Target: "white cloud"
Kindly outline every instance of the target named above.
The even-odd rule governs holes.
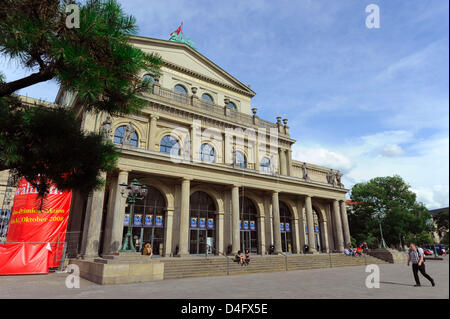
[[[355,183],[364,182],[376,177],[399,175],[407,182],[418,195],[418,200],[423,202],[430,209],[444,206],[448,206],[449,185],[449,136],[433,136],[427,139],[418,140],[412,133],[404,131],[385,131],[374,134],[356,138],[340,145],[327,146],[321,145],[293,145],[293,158],[300,160],[341,170],[343,174],[343,184],[350,189]],[[409,148],[400,148],[401,143],[409,145]]]
[[[308,148],[310,147],[304,147],[300,145],[293,145],[293,158],[300,161],[328,167],[339,170],[344,174],[350,170],[353,166],[352,161],[346,156],[336,152],[330,151],[324,148],[318,147]]]
[[[404,153],[403,149],[398,145],[396,144],[386,144],[379,152],[380,154],[386,157],[395,157],[403,155]]]
[[[422,187],[418,189],[412,189],[412,191],[416,193],[418,201],[422,202],[430,209],[435,209],[449,206],[449,185],[436,185],[432,187],[428,188]]]

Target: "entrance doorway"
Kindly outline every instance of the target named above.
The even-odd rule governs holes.
[[[292,253],[293,251],[292,220],[291,216],[292,216],[290,211],[288,207],[285,203],[281,202],[279,203],[280,215],[280,227],[281,237],[282,251],[286,253]]]
[[[321,252],[323,245],[321,235],[321,230],[322,232],[321,225],[321,221],[319,215],[313,206],[313,210],[314,238],[315,242],[311,245],[311,243],[309,243],[309,238],[308,233],[309,235],[309,230],[307,226],[305,224],[305,243],[310,246],[315,247],[315,248],[317,252]],[[304,213],[304,219],[306,222],[306,213]]]
[[[209,254],[216,254],[215,248],[216,244],[215,242],[216,234],[216,207],[211,197],[206,192],[197,191],[190,196],[190,223],[189,252],[193,255]]]
[[[130,222],[133,227],[132,234],[136,250],[136,251],[140,252],[146,243],[150,243],[152,247],[154,255],[163,255],[164,237],[164,227],[165,221],[166,203],[164,197],[156,188],[149,186],[147,196],[142,200],[137,200],[134,206],[134,216],[133,221],[129,220],[129,213],[130,205],[126,208],[124,224],[124,237]]]
[[[254,204],[251,200],[246,197],[240,197],[241,203],[240,217],[241,249],[243,253],[247,248],[250,253],[257,254],[258,252],[258,237],[257,216],[257,212],[256,208]]]

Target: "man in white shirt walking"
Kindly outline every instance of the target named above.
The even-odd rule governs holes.
[[[426,273],[425,269],[424,258],[424,254],[423,249],[418,247],[413,243],[411,243],[410,248],[408,252],[408,261],[407,265],[409,266],[410,262],[412,262],[412,268],[414,276],[416,283],[415,287],[419,287],[421,286],[418,274],[419,270],[421,274],[430,281],[433,287],[435,286],[435,283],[433,279]]]

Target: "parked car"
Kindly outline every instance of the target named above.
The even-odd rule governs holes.
[[[434,253],[432,250],[428,249],[424,249],[424,254],[427,256],[433,255]]]

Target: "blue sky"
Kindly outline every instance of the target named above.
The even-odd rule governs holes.
[[[257,94],[252,103],[261,118],[273,121],[279,116],[288,118],[292,137],[298,140],[293,150],[296,159],[341,169],[345,175],[343,181],[347,187],[377,176],[401,175],[429,208],[448,206],[449,188],[449,33],[448,0],[341,0],[241,1],[122,0],[124,10],[137,18],[140,35],[164,39],[183,21],[185,34],[193,40],[197,50],[244,83],[248,83]],[[56,82],[49,82],[22,90],[18,93],[53,101],[57,90]],[[379,29],[366,29],[366,6],[373,3],[380,7],[381,24]],[[10,81],[25,74],[12,62],[0,59],[0,68]]]

